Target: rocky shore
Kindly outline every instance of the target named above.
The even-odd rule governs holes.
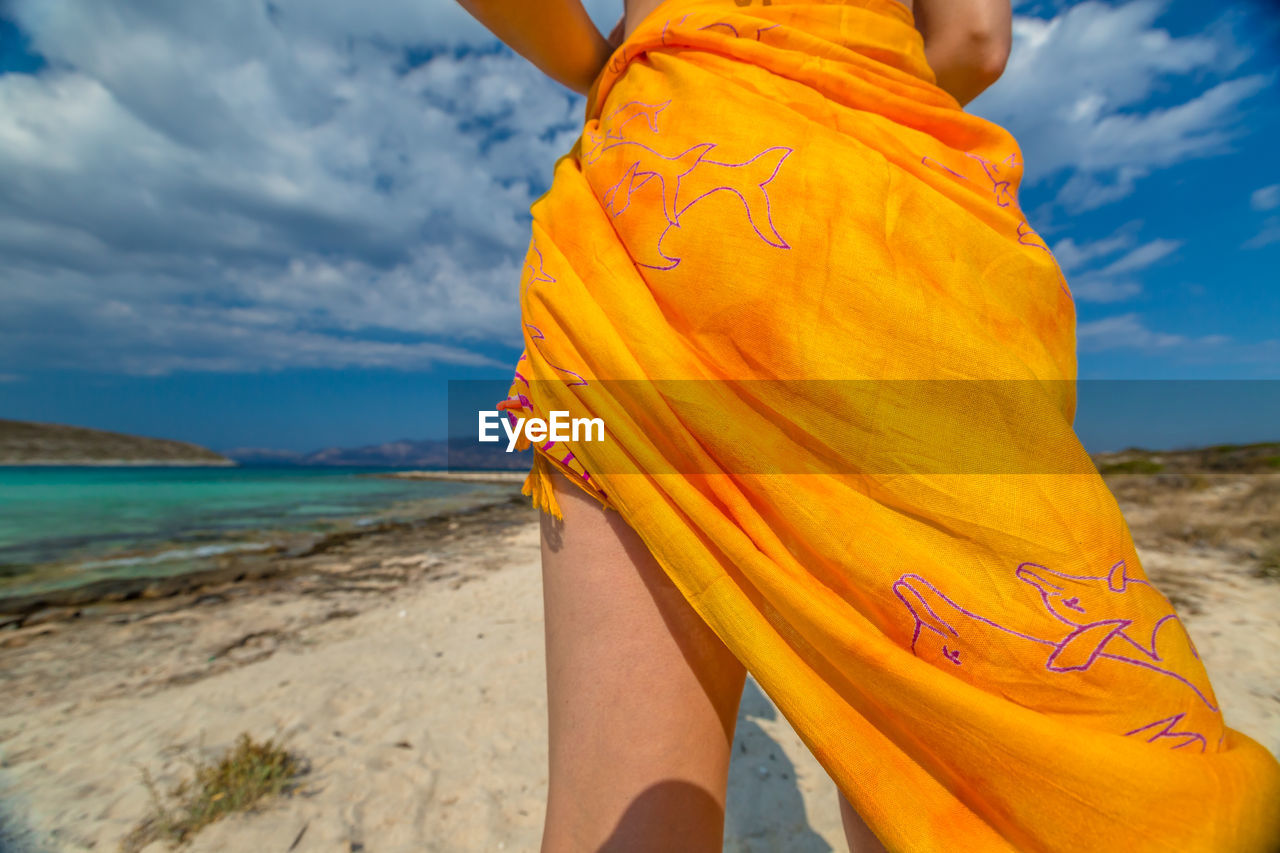
[[[453,531],[503,524],[502,518],[528,515],[527,501],[514,491],[506,500],[461,510],[450,510],[412,520],[385,520],[322,534],[294,533],[285,540],[253,552],[234,552],[220,555],[214,568],[172,576],[115,578],[63,589],[0,598],[0,648],[27,635],[27,629],[58,622],[101,619],[132,620],[160,610],[171,611],[209,600],[209,596],[249,596],[275,588],[282,588],[301,575],[311,573],[331,555],[364,551],[364,563],[379,560],[386,552],[398,557],[410,544],[425,541],[447,541]]]

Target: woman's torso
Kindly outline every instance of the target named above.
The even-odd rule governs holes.
[[[624,35],[629,35],[651,12],[661,4],[664,0],[624,0],[625,18],[625,24]],[[913,0],[897,0],[909,9],[913,8]]]

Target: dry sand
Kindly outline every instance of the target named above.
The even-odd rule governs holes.
[[[155,601],[101,608],[71,622],[48,622],[0,632],[0,851],[112,851],[149,808],[139,769],[146,766],[164,786],[185,774],[185,754],[224,749],[244,730],[260,738],[280,734],[312,764],[302,791],[259,812],[226,818],[197,834],[192,851],[522,851],[539,849],[546,786],[545,690],[537,518],[526,506],[504,503],[427,530],[382,531],[314,556],[287,578],[230,584],[178,602]],[[1171,545],[1169,550],[1142,548],[1143,563],[1154,577],[1167,576],[1233,725],[1280,753],[1280,688],[1273,662],[1280,658],[1280,586],[1211,548]],[[845,850],[834,786],[766,696],[749,679],[740,710],[730,781],[725,850],[810,852]],[[1137,504],[1134,519],[1157,511]]]

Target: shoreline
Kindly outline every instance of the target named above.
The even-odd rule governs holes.
[[[439,471],[429,470],[415,470],[365,474],[360,476],[370,476],[396,479],[429,480],[507,484],[511,483],[522,484],[528,475],[528,470],[512,469],[488,471],[479,470],[461,471],[443,470]]]
[[[80,619],[128,608],[131,604],[177,598],[196,598],[209,589],[287,577],[303,569],[306,560],[360,539],[425,531],[444,526],[460,518],[528,500],[517,494],[482,496],[477,503],[442,507],[417,517],[405,519],[391,518],[362,523],[363,516],[340,517],[330,520],[336,529],[322,532],[275,530],[276,542],[263,543],[261,548],[231,550],[210,557],[213,567],[173,574],[108,578],[75,585],[13,595],[0,594],[0,646],[4,643],[6,633],[35,625]]]
[[[28,460],[0,460],[0,468],[11,467],[244,467],[238,462],[228,459],[221,460],[183,459],[77,459],[73,460],[43,459],[32,459]]]

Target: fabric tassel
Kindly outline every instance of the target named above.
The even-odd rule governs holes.
[[[529,496],[534,508],[549,514],[556,519],[563,520],[563,516],[555,497],[550,475],[549,463],[544,455],[535,452],[533,465],[522,487],[522,494]]]
[[[562,513],[555,498],[550,475],[549,463],[543,454],[535,452],[533,465],[523,484],[521,493],[530,497],[533,508],[547,513],[557,519],[563,520]],[[517,411],[526,416],[533,411],[532,406],[518,396],[514,395],[496,404],[496,408],[501,411],[506,411],[509,418],[515,419]],[[516,441],[515,450],[520,451],[528,449],[532,444],[522,430]]]

